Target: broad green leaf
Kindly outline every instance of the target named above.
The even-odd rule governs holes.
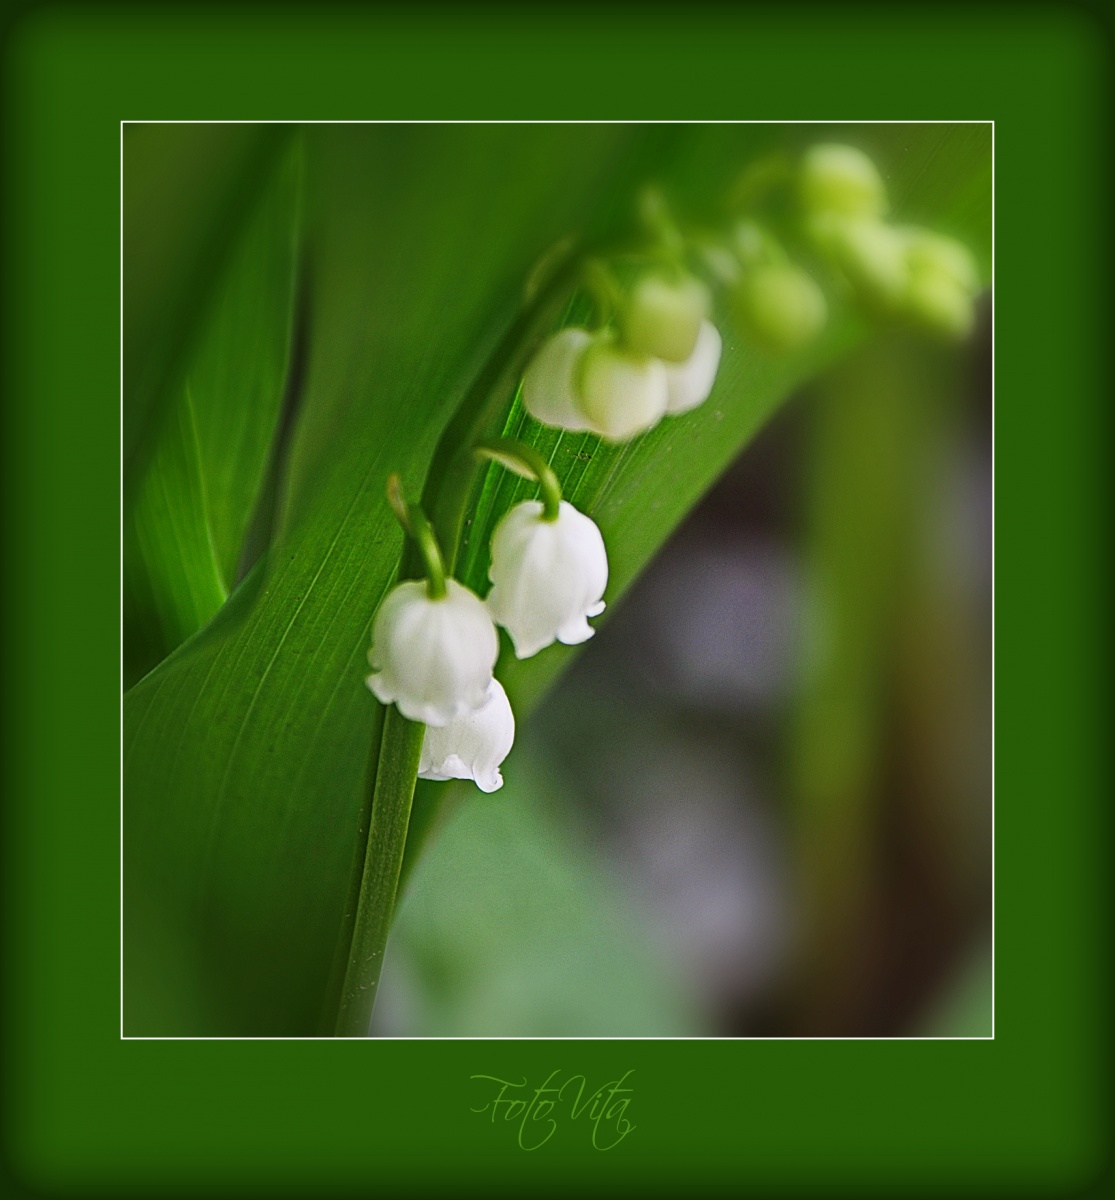
[[[224,263],[293,128],[285,125],[214,124],[125,124],[123,130],[123,451],[126,501],[130,500],[154,446],[166,408],[175,401],[186,363],[209,309]]]
[[[215,616],[235,582],[249,524],[256,510],[274,452],[289,358],[296,271],[301,155],[296,144],[287,155],[234,248],[216,296],[156,444],[152,460],[125,515],[125,679],[137,679]]]
[[[132,689],[125,703],[125,1016],[129,1032],[305,1033],[317,1030],[340,922],[363,847],[362,811],[383,712],[362,684],[371,618],[397,572],[401,538],[383,498],[386,477],[396,470],[416,496],[438,437],[515,316],[524,280],[542,254],[569,231],[608,230],[630,207],[635,184],[653,175],[687,203],[712,202],[742,164],[780,137],[777,126],[508,126],[314,129],[308,159],[312,271],[307,385],[292,451],[280,537],[210,625]],[[606,599],[613,605],[654,551],[790,388],[861,335],[846,317],[807,355],[772,361],[747,348],[727,328],[721,376],[708,404],[619,449],[586,437],[557,437],[510,408],[502,428],[520,433],[552,459],[570,500],[600,521],[613,567]],[[181,1011],[146,978],[155,967],[129,932],[142,896],[157,894],[161,916],[201,964],[204,1015],[195,994]],[[530,487],[493,467],[481,476],[460,561],[461,577],[482,586],[488,535],[507,503]],[[503,676],[520,720],[574,651],[553,648],[523,664],[508,662]],[[987,145],[937,155],[937,170],[959,188],[985,164]],[[895,128],[889,150],[897,174],[918,169],[923,127]],[[416,803],[428,815],[435,784]]]

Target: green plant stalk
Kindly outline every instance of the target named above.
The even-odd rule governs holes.
[[[393,705],[385,713],[382,747],[391,746],[392,753],[381,753],[376,774],[375,793],[381,802],[374,806],[366,849],[361,886],[343,985],[338,1006],[335,1035],[339,1037],[366,1037],[393,913],[425,728],[423,724],[405,720]]]
[[[397,893],[425,726],[404,719],[392,705],[385,714],[370,806],[367,843],[356,903],[349,906],[341,925],[337,962],[345,961],[334,1029],[335,1037],[363,1037],[368,1032]],[[541,335],[552,328],[578,283],[581,258],[575,254],[517,317],[470,388],[436,446],[422,495],[421,507],[428,515],[449,576],[455,565],[465,513],[478,470],[488,465],[475,457],[473,447],[498,422]],[[424,561],[412,541],[408,541],[401,564],[400,578],[413,578],[423,573]],[[329,995],[337,994],[335,981]]]

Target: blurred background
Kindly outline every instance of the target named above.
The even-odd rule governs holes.
[[[893,332],[881,334],[789,401],[678,529],[520,733],[498,794],[456,791],[407,883],[389,950],[372,1029],[379,1036],[989,1036],[991,1032],[992,799],[991,776],[992,424],[990,301],[982,297],[976,336],[957,348]]]

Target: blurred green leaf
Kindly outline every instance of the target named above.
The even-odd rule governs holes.
[[[235,247],[218,292],[159,437],[149,469],[125,515],[124,581],[125,599],[125,678],[134,681],[210,620],[224,602],[235,581],[249,523],[257,505],[273,453],[289,359],[297,261],[298,210],[302,165],[297,144],[288,154]]]
[[[455,811],[417,869],[393,930],[377,1013],[378,1027],[387,1034],[410,1036],[649,1036],[691,1036],[703,1033],[696,1005],[681,979],[594,853],[584,834],[568,824],[571,807],[552,774],[523,746],[517,746],[513,769],[498,796],[476,802],[472,785],[453,784],[466,801]]]
[[[123,450],[126,498],[130,499],[154,446],[166,406],[174,402],[189,354],[201,330],[230,251],[294,126],[223,123],[140,124],[126,123],[123,128]]]
[[[130,691],[125,703],[125,1028],[134,1033],[300,1034],[317,1029],[342,913],[364,850],[360,815],[383,713],[362,684],[371,618],[397,572],[401,536],[383,497],[387,474],[399,470],[408,492],[416,493],[438,437],[518,309],[524,279],[548,246],[571,230],[606,231],[629,211],[635,185],[653,175],[682,197],[715,197],[746,158],[770,147],[778,126],[372,126],[311,129],[308,165],[310,240],[313,270],[306,391],[292,448],[279,539],[212,622]],[[561,437],[527,421],[516,406],[504,425],[551,457],[569,499],[600,521],[613,569],[606,599],[613,604],[666,536],[793,385],[856,340],[857,326],[845,318],[807,356],[771,361],[744,347],[726,328],[722,372],[709,403],[625,446],[607,448],[591,437]],[[202,966],[210,1007],[201,1020],[144,979],[158,967],[129,932],[145,893],[158,893],[165,920],[187,939]],[[461,578],[482,587],[488,535],[506,503],[530,488],[493,468],[482,476],[460,561]],[[500,669],[520,720],[575,651],[553,648],[524,663],[507,661]],[[947,165],[955,186],[963,183],[987,150],[961,152]],[[921,126],[903,130],[898,170],[916,167]]]

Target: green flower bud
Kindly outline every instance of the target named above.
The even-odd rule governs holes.
[[[881,216],[887,209],[885,188],[881,176],[870,158],[855,147],[836,144],[821,144],[809,148],[802,160],[799,181],[800,199],[807,212],[831,211],[851,216]]]
[[[974,322],[974,308],[971,295],[952,278],[942,273],[924,273],[913,276],[906,297],[906,309],[911,316],[931,329],[949,337],[964,338],[971,332]]]
[[[626,440],[654,426],[666,412],[669,400],[667,369],[660,359],[632,353],[601,336],[584,353],[580,362],[578,386],[581,410],[599,435],[613,441]]]
[[[970,333],[974,323],[973,300],[979,289],[979,275],[975,262],[967,248],[954,239],[923,229],[905,230],[909,276],[904,306],[908,314],[931,329],[950,337],[962,338]]]
[[[837,222],[829,236],[828,253],[856,290],[871,305],[891,310],[899,306],[908,289],[910,279],[909,246],[907,235],[881,221],[870,219],[844,219]]]
[[[734,312],[744,331],[760,344],[772,351],[787,351],[800,347],[817,335],[827,319],[827,307],[824,295],[814,280],[801,269],[789,264],[760,266],[747,274],[733,296]]]
[[[909,229],[903,231],[907,239],[909,264],[914,273],[941,274],[949,277],[958,285],[973,296],[978,292],[980,283],[978,270],[974,259],[967,247],[955,239],[924,229]]]
[[[693,352],[702,322],[707,316],[711,304],[706,287],[691,275],[675,281],[659,274],[647,274],[637,281],[626,301],[621,317],[621,335],[625,348],[634,354],[653,357],[672,362],[684,362]]]

